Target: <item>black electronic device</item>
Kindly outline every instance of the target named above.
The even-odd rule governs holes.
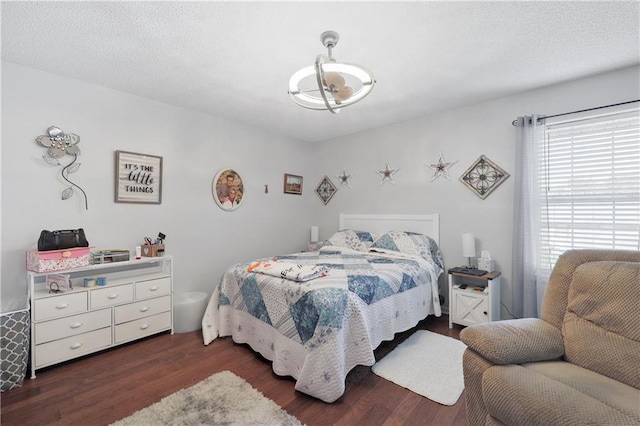
[[[449,269],[449,273],[460,273],[464,274],[477,276],[481,276],[487,273],[489,271],[474,268],[456,267]]]

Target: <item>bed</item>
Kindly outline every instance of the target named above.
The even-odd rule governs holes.
[[[339,229],[319,251],[282,255],[235,265],[228,269],[214,290],[203,317],[203,338],[206,346],[219,336],[231,336],[236,343],[246,344],[272,362],[272,370],[280,376],[291,376],[296,379],[295,389],[327,402],[333,402],[343,395],[347,373],[357,365],[371,365],[375,364],[374,349],[383,341],[393,339],[394,334],[411,328],[428,315],[441,316],[437,281],[444,269],[438,246],[439,234],[439,215],[370,215],[340,214]]]

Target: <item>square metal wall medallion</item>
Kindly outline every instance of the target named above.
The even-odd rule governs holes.
[[[326,206],[337,190],[337,188],[326,175],[315,190],[317,194]]]
[[[492,192],[503,182],[510,176],[509,174],[482,154],[464,173],[460,178],[461,182],[482,199],[484,199]]]

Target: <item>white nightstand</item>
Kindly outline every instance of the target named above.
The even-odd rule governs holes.
[[[492,321],[500,320],[500,272],[493,272],[487,273],[481,276],[470,275],[462,273],[449,271],[448,277],[449,297],[449,327],[452,328],[453,323],[464,325],[472,325]]]

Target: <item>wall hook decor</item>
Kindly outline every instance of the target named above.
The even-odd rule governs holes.
[[[41,135],[36,138],[36,142],[42,146],[48,148],[47,153],[42,156],[45,162],[51,166],[62,166],[61,172],[61,176],[70,186],[63,190],[61,195],[62,201],[72,197],[74,193],[74,186],[83,194],[85,202],[85,209],[88,210],[88,202],[86,193],[83,189],[68,178],[69,174],[77,172],[81,164],[76,162],[81,149],[77,146],[80,141],[80,137],[72,133],[65,133],[59,128],[55,126],[50,126],[47,130],[47,135]],[[72,161],[65,165],[59,161],[68,155],[74,158]]]

